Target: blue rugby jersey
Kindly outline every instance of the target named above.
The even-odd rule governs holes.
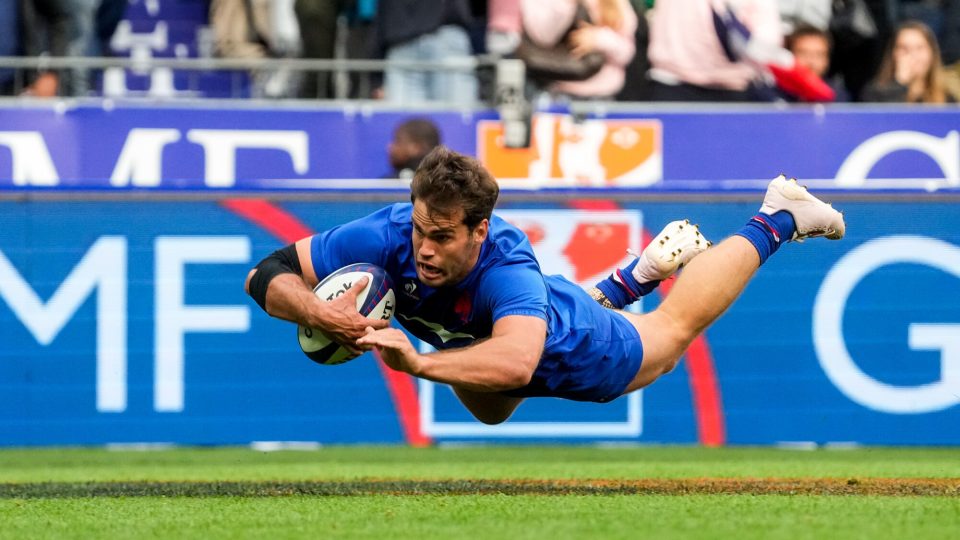
[[[578,286],[559,276],[543,276],[525,233],[495,215],[491,218],[488,237],[483,244],[477,264],[463,281],[453,286],[433,288],[421,283],[417,278],[412,242],[412,204],[402,203],[387,207],[365,217],[315,235],[311,242],[311,256],[316,275],[321,278],[346,265],[361,262],[375,264],[385,269],[393,281],[397,300],[396,318],[410,333],[440,350],[467,346],[491,335],[494,321],[509,315],[535,316],[547,321],[547,337],[543,354],[530,385],[503,393],[515,396],[551,396],[584,401],[608,401],[618,397],[639,369],[642,352],[637,332],[624,317],[600,306]]]

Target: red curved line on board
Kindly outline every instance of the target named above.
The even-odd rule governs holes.
[[[315,233],[291,214],[268,201],[261,199],[224,199],[220,204],[225,208],[267,231],[284,243],[292,243]],[[423,434],[420,424],[419,402],[415,386],[411,377],[405,374],[389,369],[382,361],[379,354],[374,351],[378,367],[385,381],[399,420],[406,442],[413,446],[425,446],[431,444],[431,439]]]
[[[722,446],[726,443],[725,421],[719,383],[716,373],[715,364],[705,334],[700,334],[691,344],[686,353],[689,378],[699,442],[706,446]],[[622,208],[615,202],[610,200],[572,200],[567,203],[571,208],[585,210],[614,210]],[[657,291],[661,298],[667,296],[675,281],[671,279],[662,282]],[[644,228],[641,233],[643,248],[654,236]]]
[[[220,204],[227,209],[259,226],[277,238],[281,241],[289,244],[314,234],[312,230],[292,215],[263,199],[223,199]]]
[[[721,446],[726,443],[725,421],[719,383],[711,350],[704,334],[700,334],[693,341],[686,351],[687,367],[690,377],[689,382],[694,403],[698,432],[698,437],[701,444],[712,447]],[[666,297],[675,282],[674,278],[662,282],[658,289],[661,298]]]
[[[394,403],[404,436],[408,444],[415,447],[428,447],[432,442],[431,438],[423,434],[420,423],[420,410],[417,389],[413,377],[406,374],[389,368],[382,360],[380,353],[375,350],[373,352],[382,375],[387,383],[387,387]]]

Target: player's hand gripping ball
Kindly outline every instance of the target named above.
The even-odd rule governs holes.
[[[313,291],[321,300],[329,301],[345,293],[361,277],[368,277],[368,285],[358,294],[356,306],[359,313],[371,319],[391,320],[395,311],[396,303],[391,279],[384,269],[371,264],[359,263],[346,266],[335,271],[322,280]],[[298,326],[298,339],[301,349],[312,360],[323,365],[337,365],[351,360],[356,357],[347,349],[332,340],[320,330]]]

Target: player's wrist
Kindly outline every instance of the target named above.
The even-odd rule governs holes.
[[[427,378],[427,370],[429,362],[429,358],[425,355],[415,352],[414,354],[406,364],[407,372],[411,375],[420,378]]]
[[[308,327],[321,330],[325,332],[330,332],[336,330],[335,325],[331,324],[335,310],[330,307],[328,303],[319,301],[310,303],[312,304],[305,310],[306,316],[306,320],[303,324]]]

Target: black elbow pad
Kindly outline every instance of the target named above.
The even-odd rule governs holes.
[[[294,273],[302,276],[302,270],[295,244],[291,244],[272,253],[258,264],[249,284],[249,294],[262,309],[266,312],[266,295],[270,281],[278,275],[286,273]]]

